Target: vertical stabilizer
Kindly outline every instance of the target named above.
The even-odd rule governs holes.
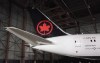
[[[33,9],[29,8],[28,10],[31,16],[35,29],[38,35],[44,37],[52,37],[64,35],[68,34],[70,33],[67,33],[64,31],[52,21],[43,13],[38,9]]]

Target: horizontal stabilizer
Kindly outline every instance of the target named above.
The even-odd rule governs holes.
[[[52,44],[52,42],[45,39],[36,35],[23,30],[13,27],[6,27],[6,30],[10,32],[11,33],[12,33],[21,39],[34,46],[40,44]]]

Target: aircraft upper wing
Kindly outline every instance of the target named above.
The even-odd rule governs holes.
[[[54,44],[52,42],[43,38],[36,35],[23,30],[13,27],[6,27],[6,30],[20,38],[28,43],[33,45],[34,46],[38,44]]]

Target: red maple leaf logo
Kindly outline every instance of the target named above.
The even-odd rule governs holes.
[[[39,22],[37,26],[37,29],[36,29],[39,34],[43,35],[47,35],[51,33],[53,29],[53,27],[52,23],[47,20],[43,20]]]
[[[45,23],[44,22],[42,26],[39,26],[41,32],[49,31],[50,26]]]

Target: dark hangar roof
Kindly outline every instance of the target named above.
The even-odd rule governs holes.
[[[77,24],[80,24],[82,26],[85,24],[90,24],[94,22],[93,20],[95,20],[97,16],[96,15],[100,13],[100,0],[14,0],[16,1],[11,0],[14,2],[18,5],[25,8],[30,7],[28,6],[35,8],[35,7],[39,9],[44,13],[52,20],[63,29],[65,30],[66,29],[70,28],[77,27]],[[81,18],[84,18],[82,22],[82,20],[80,21],[79,19]],[[86,17],[89,16],[89,18]]]

